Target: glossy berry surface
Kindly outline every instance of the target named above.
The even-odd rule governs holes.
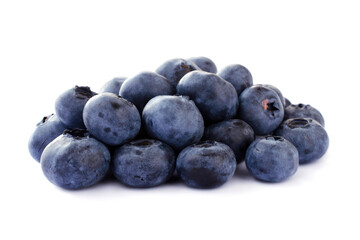
[[[43,152],[41,159],[41,167],[44,174],[49,181],[62,188],[69,189],[79,189],[91,186],[100,181],[107,174],[110,164],[110,154],[106,146],[102,143],[93,138],[89,137],[89,134],[84,130],[67,130],[48,145]]]
[[[98,139],[106,144],[116,146],[131,140],[138,134],[141,126],[141,117],[136,107],[130,102],[112,93],[103,93],[94,97],[88,101],[84,108],[83,117],[85,125],[89,132]]]
[[[182,77],[177,87],[177,94],[189,96],[195,103],[199,109],[207,123],[213,123],[233,118],[236,115],[239,103],[235,88],[231,84],[215,74],[209,73],[202,71],[194,71]]]
[[[176,156],[171,147],[157,140],[149,139],[139,139],[123,145],[115,149],[113,156],[113,174],[123,184],[133,187],[154,187],[167,181],[174,173]]]
[[[284,110],[283,105],[281,101],[276,92],[266,87],[258,86],[252,86],[252,87],[245,89],[239,97],[239,118],[243,120],[249,124],[257,135],[265,135],[269,134],[273,131],[280,125],[283,120],[284,114]]]
[[[99,93],[109,92],[114,94],[119,95],[119,92],[121,87],[123,83],[127,78],[125,77],[116,77],[111,80],[105,83],[100,90]]]
[[[176,165],[176,169],[180,177],[188,186],[196,188],[214,188],[222,185],[232,177],[236,168],[236,158],[231,148],[224,144],[214,141],[206,141],[191,145],[181,151],[177,158]]]
[[[202,71],[204,71],[212,73],[217,73],[217,68],[214,62],[210,59],[206,57],[201,56],[199,57],[193,57],[186,60],[188,60],[195,63]]]
[[[268,136],[259,138],[252,143],[249,147],[246,153],[246,166],[250,173],[256,178],[263,181],[270,182],[279,182],[283,181],[293,175],[297,170],[299,163],[299,155],[297,149],[290,142],[285,139],[281,137],[275,136]]]
[[[283,122],[279,128],[275,132],[276,135],[282,136],[286,139],[290,141],[297,149],[299,153],[299,158],[300,164],[312,162],[322,157],[326,152],[328,148],[329,144],[329,139],[327,134],[324,128],[316,121],[310,118],[296,118],[294,119],[289,119]]]
[[[235,88],[238,95],[239,96],[243,90],[253,85],[253,79],[251,74],[247,68],[239,64],[233,64],[227,66],[220,71],[218,75],[225,80],[231,83]]]
[[[178,151],[191,144],[199,142],[203,134],[204,128],[204,122],[200,112],[193,101],[189,100],[189,98],[185,96],[157,96],[149,101],[144,108],[142,116],[144,126],[149,137],[159,139],[172,147],[177,151]]]
[[[284,119],[285,120],[292,118],[311,118],[315,120],[320,123],[323,127],[325,126],[325,122],[323,117],[321,113],[315,108],[307,104],[308,105],[302,104],[291,104],[285,108],[285,112]]]

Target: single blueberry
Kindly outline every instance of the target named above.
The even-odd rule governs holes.
[[[316,121],[310,118],[295,118],[293,119],[289,119],[283,122],[275,132],[276,135],[281,136],[290,141],[297,149],[299,153],[299,158],[300,164],[312,162],[322,157],[326,152],[328,148],[329,144],[329,139],[327,133],[323,127]]]
[[[199,57],[193,57],[186,60],[188,60],[196,64],[201,70],[212,73],[217,73],[217,68],[214,62],[210,59],[206,57],[201,56]]]
[[[146,103],[152,98],[159,95],[173,95],[175,92],[175,90],[170,83],[166,78],[156,73],[150,72],[142,72],[127,79],[123,84],[120,89],[119,95],[125,99],[131,102],[136,106],[140,113],[141,113]]]
[[[204,122],[200,112],[194,103],[185,96],[173,96],[161,95],[163,96],[158,96],[150,100],[146,105],[142,113],[143,123],[149,137],[158,139],[166,143],[178,151],[189,145],[200,141],[204,130]]]
[[[177,94],[189,96],[195,103],[199,109],[207,123],[214,123],[233,118],[236,115],[239,103],[235,88],[231,84],[215,74],[202,71],[193,71],[182,78],[177,86]]]
[[[258,86],[253,86],[244,90],[239,97],[239,118],[243,120],[249,124],[257,135],[265,135],[269,134],[277,128],[281,123],[283,121],[284,113],[283,105],[281,101],[276,92],[266,87]]]
[[[252,128],[245,122],[241,120],[237,119],[232,119],[213,124],[205,128],[203,139],[206,140],[214,140],[223,143],[227,145],[232,149],[235,154],[238,163],[242,162],[245,157],[246,150],[250,144],[255,140],[255,134]]]
[[[249,171],[254,177],[263,181],[272,182],[278,182],[283,181],[293,175],[297,170],[299,163],[299,154],[295,146],[287,140],[282,137],[274,136],[268,136],[266,137],[262,137],[256,140],[251,144],[247,150],[246,155],[246,166]]]
[[[63,93],[56,99],[55,106],[55,110],[56,114],[62,123],[68,128],[73,129],[78,128],[85,129],[82,116],[84,107],[87,101],[97,93],[92,92],[89,87],[82,87],[76,86],[73,88],[68,90]]]
[[[115,149],[112,161],[113,161],[113,175],[122,183],[132,187],[153,187],[166,182],[174,173],[176,156],[171,147],[157,140],[149,139],[140,139],[123,145]]]
[[[116,77],[111,80],[105,83],[100,90],[99,93],[110,92],[108,93],[113,93],[117,95],[119,95],[119,92],[121,87],[123,83],[127,78],[125,77]]]
[[[165,62],[160,66],[156,69],[156,73],[157,73],[163,76],[170,81],[170,82],[175,89],[177,85],[181,78],[188,73],[195,70],[200,70],[200,68],[194,63],[181,58],[174,58],[176,59],[172,59]]]
[[[176,168],[177,172],[186,185],[196,188],[214,188],[224,184],[226,182],[233,176],[236,168],[236,159],[235,155],[229,146],[215,141],[206,141],[191,145],[182,150],[178,156],[176,162]]]
[[[323,117],[321,113],[315,108],[307,104],[308,105],[302,104],[291,104],[285,108],[284,116],[284,120],[286,120],[292,118],[311,118],[315,120],[320,123],[323,127],[325,126],[325,122]]]
[[[234,86],[238,95],[239,96],[243,90],[253,85],[253,79],[251,74],[247,68],[239,64],[233,64],[227,66],[220,71],[219,74],[220,77],[229,82]]]
[[[79,189],[91,186],[98,182],[107,174],[110,164],[110,155],[109,151],[105,145],[95,139],[90,137],[86,130],[74,129],[76,130],[65,130],[64,133],[51,142],[44,150],[40,161],[43,173],[50,182],[62,188],[69,189]]]
[[[109,145],[119,145],[131,140],[138,134],[141,126],[141,117],[136,107],[130,102],[112,93],[102,93],[90,99],[86,104],[84,108],[83,115],[84,122],[86,127],[91,134],[101,141]]]
[[[40,158],[43,151],[47,145],[57,137],[63,133],[63,132],[66,128],[57,117],[56,115],[52,114],[51,115],[43,117],[43,119],[36,125],[36,129],[35,130],[32,134],[29,140],[28,144],[28,148],[31,155],[37,162],[40,162]]]

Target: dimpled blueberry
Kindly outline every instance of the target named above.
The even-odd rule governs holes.
[[[114,94],[119,95],[119,92],[121,87],[123,83],[126,79],[126,77],[116,77],[111,80],[105,83],[100,90],[99,93],[109,92]]]
[[[67,130],[53,141],[45,148],[41,157],[41,165],[43,173],[49,181],[58,186],[67,189],[79,189],[88,187],[98,182],[107,174],[110,164],[110,155],[109,151],[105,145],[93,138],[89,137],[89,134],[84,130],[77,130]]]
[[[235,88],[238,95],[239,96],[243,90],[253,85],[253,79],[251,74],[248,69],[241,65],[237,64],[233,64],[227,66],[223,69],[220,71],[219,76],[223,78],[225,80],[231,83]]]
[[[268,136],[259,138],[252,143],[249,147],[246,153],[246,165],[248,170],[254,177],[263,181],[272,182],[278,182],[283,181],[293,175],[297,170],[299,163],[299,155],[297,149],[288,141],[282,137],[274,136]]]
[[[265,135],[269,134],[273,131],[280,125],[282,121],[284,116],[284,112],[283,105],[281,101],[276,92],[266,87],[258,86],[253,86],[244,90],[239,97],[239,118],[243,120],[249,124],[257,135]]]
[[[326,152],[328,148],[329,143],[329,139],[327,134],[324,128],[316,121],[310,118],[295,118],[293,119],[289,119],[283,122],[280,126],[275,132],[276,135],[282,136],[286,139],[290,141],[297,149],[299,153],[299,160],[301,164],[312,162],[322,157]]]
[[[233,118],[236,115],[239,103],[235,88],[231,84],[215,74],[202,71],[194,71],[182,77],[177,87],[178,94],[189,96],[196,104],[203,116],[205,121],[209,123],[213,123]]]
[[[83,87],[75,86],[75,87],[66,91],[60,95],[57,99],[55,103],[55,110],[56,114],[62,123],[69,128],[73,129],[78,128],[85,128],[82,117],[84,107],[87,101],[97,93],[92,92],[89,87]]]
[[[57,116],[53,114],[43,118],[36,126],[35,130],[32,134],[29,140],[28,145],[29,151],[31,155],[36,161],[40,162],[40,158],[43,151],[46,146],[57,137],[63,133],[63,132],[66,128],[65,127],[57,117]]]
[[[88,101],[84,108],[83,117],[85,125],[89,132],[99,140],[109,145],[119,145],[131,140],[138,134],[141,126],[141,117],[136,107],[130,102],[112,93],[103,93],[94,97]]]
[[[274,91],[276,92],[276,93],[279,97],[285,109],[286,103],[286,101],[281,92],[278,88],[272,85],[268,84],[258,84],[254,86],[260,86],[269,88]]]
[[[136,106],[140,113],[141,113],[146,103],[152,98],[159,95],[171,95],[175,93],[175,90],[170,83],[166,78],[156,73],[150,72],[142,72],[126,80],[121,87],[119,95],[125,99],[131,102]]]
[[[188,60],[194,62],[201,70],[212,73],[217,73],[217,68],[214,62],[210,59],[206,57],[201,56],[199,57],[193,57],[186,60]]]
[[[195,70],[200,70],[200,68],[194,63],[190,61],[188,61],[184,59],[178,58],[174,58],[176,59],[172,59],[165,62],[160,66],[156,69],[156,73],[157,73],[163,76],[170,81],[170,82],[175,89],[177,85],[181,78],[188,73]]]
[[[182,150],[178,156],[176,162],[176,169],[180,177],[188,186],[196,188],[214,188],[224,184],[226,182],[233,176],[236,168],[236,159],[235,155],[229,146],[215,141],[206,141],[191,145]]]
[[[121,146],[115,149],[113,157],[113,175],[122,183],[132,187],[153,187],[161,184],[167,181],[172,175],[174,171],[176,157],[174,152],[171,147],[157,140],[147,139],[140,139]]]
[[[322,115],[318,110],[313,107],[309,105],[301,104],[291,104],[285,108],[284,120],[286,120],[292,118],[311,118],[315,120],[321,124],[324,128],[325,124],[324,119]]]
[[[179,151],[189,145],[200,141],[204,130],[204,122],[200,112],[193,101],[189,100],[188,97],[178,96],[170,96],[164,95],[162,96],[158,96],[150,100],[146,105],[142,115],[144,126],[149,137],[158,139],[168,144],[177,151]]]
[[[254,141],[255,135],[253,129],[245,122],[241,120],[237,119],[232,119],[213,124],[205,128],[203,139],[206,140],[214,140],[223,143],[227,145],[232,149],[235,154],[238,163],[242,162],[245,156],[246,150],[250,144]]]

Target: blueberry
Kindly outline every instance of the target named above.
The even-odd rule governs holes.
[[[253,129],[257,135],[265,135],[269,134],[273,131],[280,125],[282,121],[284,116],[284,112],[283,105],[281,101],[276,92],[266,87],[258,86],[253,86],[244,90],[239,97],[239,118],[243,120],[249,124]]]
[[[153,187],[161,184],[167,181],[172,175],[174,171],[176,157],[174,152],[171,147],[157,140],[147,139],[140,139],[123,145],[115,149],[113,157],[113,174],[122,183],[132,187]]]
[[[195,103],[199,109],[207,123],[213,123],[233,118],[236,115],[238,107],[238,97],[235,88],[231,84],[215,74],[202,71],[194,71],[182,77],[177,87],[178,94],[189,96]]]
[[[195,104],[186,97],[180,96],[170,96],[164,95],[162,96],[158,96],[150,100],[145,107],[142,114],[144,126],[149,136],[160,140],[166,143],[178,151],[189,145],[200,141],[204,130],[204,122],[201,114]]]
[[[184,59],[178,58],[174,58],[176,59],[172,59],[165,62],[160,66],[156,69],[156,73],[157,73],[163,76],[170,81],[170,82],[174,88],[175,88],[182,77],[188,73],[195,70],[200,70],[200,68],[194,63],[190,61],[188,61]]]
[[[130,102],[112,93],[102,93],[90,99],[85,105],[83,115],[84,122],[86,127],[91,134],[101,141],[109,145],[119,145],[131,140],[138,134],[141,126],[141,117],[136,107]]]
[[[329,139],[327,134],[324,128],[316,121],[310,118],[295,118],[293,119],[289,119],[283,122],[280,126],[275,132],[276,135],[282,136],[286,139],[290,141],[297,149],[299,153],[299,160],[301,164],[312,162],[322,157],[326,152],[328,148],[329,143]]]
[[[233,65],[229,65],[224,68],[219,72],[219,76],[221,77],[232,84],[235,88],[238,95],[239,96],[243,90],[253,85],[253,79],[251,74],[248,69],[241,65],[237,64],[231,64]]]
[[[45,148],[41,157],[41,163],[42,171],[49,181],[58,186],[67,189],[79,189],[88,187],[98,182],[107,174],[110,164],[110,154],[105,145],[95,139],[90,137],[86,130],[74,129],[76,130],[67,130],[53,141]]]
[[[142,72],[126,80],[121,87],[119,95],[125,99],[133,103],[138,109],[140,113],[141,113],[146,103],[152,98],[159,95],[173,95],[175,92],[175,90],[170,83],[166,78],[156,73],[150,72]]]
[[[246,150],[250,144],[254,141],[255,135],[253,129],[245,122],[241,120],[237,119],[232,119],[213,124],[205,128],[203,139],[206,140],[214,140],[223,143],[227,145],[232,149],[235,154],[238,163],[242,162],[245,156]]]
[[[108,93],[113,93],[117,95],[119,95],[119,92],[121,87],[123,83],[126,79],[126,77],[116,77],[111,80],[105,83],[100,90],[99,93],[110,92]]]
[[[214,62],[210,59],[206,57],[201,56],[199,57],[193,57],[186,60],[188,60],[196,64],[201,70],[212,73],[217,73],[217,68]]]
[[[188,186],[196,188],[214,188],[224,184],[226,182],[233,176],[236,168],[236,158],[230,147],[222,143],[214,141],[206,141],[191,145],[182,150],[178,156],[176,162],[176,169],[180,177]]]
[[[321,113],[315,108],[309,105],[301,104],[291,104],[285,108],[284,116],[284,120],[286,120],[292,118],[311,118],[317,121],[324,127],[325,125],[324,119]]]
[[[291,103],[289,99],[285,98],[284,97],[285,101],[285,108],[289,106],[290,104],[291,106]]]
[[[63,132],[66,128],[65,127],[57,117],[56,115],[52,114],[48,116],[46,116],[36,125],[36,129],[35,130],[32,134],[29,140],[28,145],[29,151],[31,155],[36,161],[40,162],[40,158],[43,151],[46,146],[57,137],[63,133]]]
[[[263,137],[256,140],[251,144],[247,150],[246,155],[246,167],[254,177],[263,181],[272,182],[278,182],[283,181],[293,175],[297,170],[299,163],[299,154],[296,148],[288,141],[282,137],[276,136],[266,136],[268,137]]]
[[[75,86],[75,87],[66,91],[60,95],[57,99],[55,103],[55,110],[56,114],[62,123],[68,128],[72,129],[79,128],[84,129],[85,127],[83,121],[82,115],[83,113],[83,109],[87,101],[97,93],[92,92],[89,87],[83,87]]]
[[[266,87],[276,92],[276,93],[279,97],[285,109],[286,103],[286,101],[281,92],[278,88],[272,85],[268,84],[258,84],[254,86],[259,86]]]

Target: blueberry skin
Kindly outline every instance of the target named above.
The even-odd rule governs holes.
[[[178,94],[188,96],[193,100],[203,116],[205,121],[208,123],[214,123],[233,118],[236,115],[239,103],[238,102],[238,97],[235,88],[231,84],[215,74],[202,71],[192,71],[192,72],[184,76],[180,81],[177,87]]]
[[[284,120],[286,120],[292,118],[311,118],[315,120],[320,123],[324,128],[325,126],[325,122],[323,117],[321,113],[315,108],[309,105],[301,104],[292,104],[285,108],[284,116]]]
[[[125,81],[120,89],[119,95],[125,99],[131,102],[136,106],[140,113],[141,113],[146,103],[151,99],[156,96],[161,95],[171,95],[175,94],[175,90],[170,83],[166,78],[156,73],[150,72],[142,72],[130,78]]]
[[[89,134],[84,130],[75,129],[77,130],[67,130],[48,145],[44,150],[40,161],[43,173],[50,182],[62,188],[69,189],[79,189],[91,186],[98,182],[107,174],[110,164],[111,157],[109,151],[105,145],[93,138],[89,137]]]
[[[56,99],[55,106],[55,110],[56,114],[60,120],[67,128],[74,129],[76,128],[85,129],[82,116],[84,107],[87,101],[97,93],[92,92],[89,87],[82,87],[76,86],[73,88],[68,90],[63,93]]]
[[[193,101],[189,100],[189,98],[185,96],[170,96],[164,95],[162,96],[158,96],[150,100],[146,105],[142,113],[143,123],[149,137],[158,139],[173,147],[177,152],[189,145],[200,141],[204,130],[204,122],[200,112]]]
[[[232,119],[213,124],[206,127],[204,133],[203,140],[214,140],[225,144],[229,146],[233,151],[236,157],[238,164],[244,161],[246,151],[248,147],[255,139],[255,134],[253,130],[250,125],[243,121],[238,119]]]
[[[119,95],[119,92],[121,87],[123,83],[127,78],[125,77],[116,77],[111,80],[105,83],[100,90],[99,93],[109,92],[114,94]]]
[[[256,178],[263,181],[270,182],[279,182],[283,181],[293,175],[297,171],[299,163],[299,154],[295,146],[287,140],[282,137],[274,136],[266,136],[268,137],[263,137],[256,140],[251,144],[247,150],[246,155],[246,166],[250,173]]]
[[[278,88],[272,85],[268,84],[258,84],[254,86],[260,86],[269,88],[274,91],[276,92],[276,93],[279,97],[285,109],[286,103],[286,101],[281,92]]]
[[[301,164],[312,162],[322,157],[326,152],[328,148],[329,144],[329,139],[327,133],[323,127],[316,121],[310,118],[296,118],[292,119],[289,119],[283,122],[280,126],[275,132],[276,135],[281,136],[290,141],[297,149],[299,153],[299,160]]]
[[[141,125],[141,117],[136,107],[130,102],[112,93],[102,93],[90,99],[86,104],[84,108],[83,117],[85,125],[89,132],[98,139],[106,144],[114,146],[122,144],[133,139],[139,132]]]
[[[239,97],[239,118],[243,120],[249,124],[257,135],[265,135],[269,134],[273,131],[280,125],[283,120],[284,114],[284,110],[283,105],[281,101],[276,92],[266,87],[258,86],[253,86],[244,90]]]
[[[210,59],[206,57],[200,56],[198,57],[193,57],[186,60],[188,60],[196,64],[201,70],[212,73],[217,73],[217,68],[214,62]]]
[[[163,76],[170,81],[170,82],[175,89],[177,85],[181,78],[188,73],[195,70],[201,70],[196,64],[190,61],[180,58],[174,58],[176,59],[172,59],[165,62],[160,66],[156,69],[156,73],[157,73]]]
[[[40,162],[40,158],[43,151],[47,145],[57,137],[63,133],[63,132],[66,128],[57,117],[56,115],[52,114],[51,115],[43,117],[43,118],[36,126],[36,128],[32,134],[28,142],[28,148],[31,155],[37,162]]]
[[[243,90],[253,85],[253,79],[251,74],[247,68],[241,65],[237,64],[233,64],[227,66],[220,71],[218,75],[225,80],[231,83],[235,88],[238,95],[239,96]]]
[[[229,180],[234,174],[236,167],[236,159],[235,155],[229,146],[215,141],[206,141],[191,145],[182,150],[178,156],[176,162],[176,170],[182,180],[190,187],[207,189],[219,187]]]
[[[156,186],[166,182],[172,175],[175,169],[175,164],[176,156],[171,147],[160,141],[151,139],[140,139],[123,145],[115,149],[112,161],[113,161],[113,175],[122,183],[129,186],[143,188]]]
[[[284,98],[285,100],[285,108],[292,104],[290,100],[286,98]]]

